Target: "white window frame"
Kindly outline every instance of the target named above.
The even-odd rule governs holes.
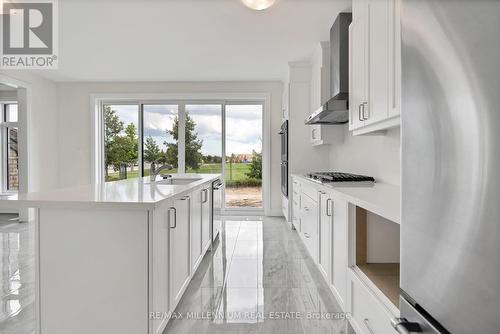
[[[6,121],[6,106],[12,104],[18,105],[17,101],[11,100],[13,101],[1,101],[0,104],[1,113],[0,122],[0,144],[2,148],[1,151],[1,162],[0,171],[1,175],[0,184],[0,193],[9,195],[12,194],[17,194],[19,190],[8,190],[8,151],[7,147],[8,141],[8,128],[16,127],[19,132],[19,122],[10,122]],[[19,158],[19,151],[18,153],[18,160]],[[19,170],[18,172],[18,179],[19,177]]]
[[[271,147],[271,93],[246,93],[222,92],[218,93],[201,93],[155,94],[118,94],[94,94],[90,95],[91,153],[90,161],[91,167],[91,180],[92,184],[104,183],[104,133],[103,104],[123,104],[138,103],[140,107],[143,104],[179,104],[178,114],[179,118],[179,152],[178,173],[184,172],[185,165],[184,132],[185,128],[184,124],[185,118],[185,104],[222,104],[222,153],[225,157],[225,105],[250,104],[263,104],[262,138],[263,142],[262,149],[263,168],[262,187],[263,208],[228,208],[224,210],[236,214],[271,215],[271,198],[270,187],[271,165],[270,151]],[[140,110],[139,124],[141,129],[138,131],[141,138],[139,142],[139,157],[142,162],[142,110]],[[222,163],[222,175],[225,175],[225,164]],[[140,172],[142,176],[142,163],[139,163]],[[225,207],[225,198],[223,202]]]

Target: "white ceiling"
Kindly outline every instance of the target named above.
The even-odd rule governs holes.
[[[55,71],[37,71],[41,76],[58,81],[197,81],[282,80],[285,74],[287,61],[307,60],[318,42],[329,39],[329,30],[337,14],[341,11],[350,10],[350,0],[278,0],[274,6],[265,11],[254,11],[247,8],[238,0],[59,0],[60,49],[59,69]]]

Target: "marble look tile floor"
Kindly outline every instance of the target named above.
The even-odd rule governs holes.
[[[220,237],[213,252],[207,254],[177,307],[175,314],[183,317],[170,321],[163,334],[212,333],[250,333],[331,334],[354,333],[337,303],[296,233],[290,229],[282,218],[238,218],[224,220]],[[315,317],[328,316],[330,320]]]
[[[13,221],[9,221],[5,215],[0,215],[0,284],[1,288],[0,295],[0,333],[19,334],[31,334],[35,333],[35,311],[34,307],[35,291],[34,287],[35,275],[34,244],[34,236],[33,225],[29,223],[20,223]]]
[[[164,333],[169,334],[202,333],[284,333],[331,334],[354,333],[343,316],[339,307],[302,244],[296,232],[290,230],[283,218],[266,218],[260,219],[241,217],[224,221],[221,235],[213,251],[208,252],[176,309],[185,318],[171,320]],[[34,307],[34,233],[32,224],[11,222],[0,216],[0,333],[19,334],[35,334]],[[306,319],[307,315],[328,315],[339,319],[328,320]]]

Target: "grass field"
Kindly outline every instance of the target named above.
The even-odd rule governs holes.
[[[230,187],[233,186],[260,186],[262,180],[249,179],[246,175],[250,170],[250,164],[244,163],[226,163],[226,186]],[[206,174],[215,173],[213,174],[221,173],[221,164],[203,164],[198,170],[194,170],[189,168],[187,169],[187,173],[195,173]],[[119,180],[119,172],[109,173],[108,176],[107,181],[114,181]],[[134,170],[127,173],[127,178],[129,179],[138,177],[138,171]],[[177,173],[177,169],[175,169],[167,172],[173,174]],[[149,176],[149,170],[145,170],[145,176]]]

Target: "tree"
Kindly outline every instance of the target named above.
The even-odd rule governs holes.
[[[185,139],[185,164],[187,168],[198,170],[202,162],[203,156],[201,152],[203,141],[197,138],[198,134],[195,131],[196,124],[192,118],[186,112]],[[167,130],[167,133],[174,137],[175,143],[164,143],[167,147],[166,155],[165,159],[167,163],[177,168],[178,166],[178,130],[179,122],[178,117],[175,117],[172,130]]]
[[[252,161],[250,167],[250,171],[245,174],[250,178],[252,178],[260,180],[262,179],[262,153],[258,153],[254,150],[252,153]]]
[[[150,163],[159,161],[162,155],[162,151],[159,148],[159,147],[155,141],[152,137],[147,137],[145,142],[144,155],[144,159],[145,161]]]
[[[124,143],[123,144],[124,153],[122,163],[128,164],[133,171],[133,166],[137,163],[138,159],[138,140],[136,126],[131,122],[125,129]]]
[[[124,129],[124,124],[120,119],[115,110],[112,110],[110,106],[104,106],[103,112],[104,116],[105,132],[105,167],[106,179],[108,176],[108,170],[109,166],[113,166],[114,170],[118,170],[121,164],[126,164],[132,168],[137,163],[138,155],[138,144],[137,131],[135,126],[132,122]]]
[[[115,164],[118,158],[116,150],[115,139],[120,133],[123,129],[123,122],[121,122],[115,111],[110,108],[110,106],[104,106],[103,113],[104,113],[105,135],[105,170],[106,178],[108,175],[108,167]]]

